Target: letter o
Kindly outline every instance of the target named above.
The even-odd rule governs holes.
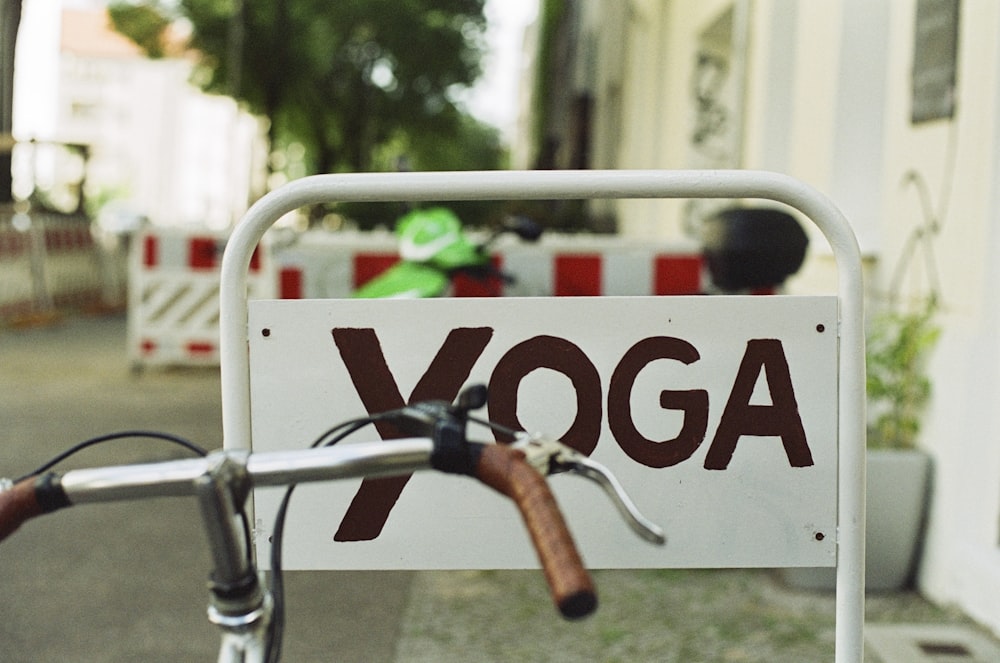
[[[523,429],[517,415],[517,396],[520,383],[529,374],[539,368],[546,368],[559,372],[569,378],[575,391],[577,412],[572,425],[562,438],[562,442],[588,456],[595,448],[599,439],[603,414],[602,407],[603,398],[599,373],[585,353],[576,345],[565,339],[553,336],[541,335],[524,341],[511,348],[498,362],[490,378],[488,408],[490,419],[505,426],[519,430]]]

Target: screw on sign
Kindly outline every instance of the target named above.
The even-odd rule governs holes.
[[[779,339],[749,339],[704,462],[705,470],[726,470],[742,436],[779,436],[791,467],[806,467],[814,464],[801,419],[783,345]],[[670,467],[689,459],[708,437],[709,395],[704,389],[662,390],[659,400],[662,409],[682,411],[684,420],[680,433],[669,441],[650,440],[640,433],[632,418],[630,399],[638,372],[655,360],[670,360],[692,365],[702,357],[695,346],[684,339],[668,336],[654,336],[637,341],[624,353],[613,372],[608,389],[607,408],[609,429],[622,451],[639,464],[654,468]],[[370,414],[402,407],[408,402],[435,399],[453,401],[495,333],[491,327],[452,328],[407,400],[403,400],[374,328],[333,328],[332,337],[359,397]],[[521,428],[517,415],[517,395],[520,382],[535,369],[546,368],[562,373],[570,380],[576,396],[576,417],[562,441],[588,456],[597,446],[604,410],[604,399],[598,370],[584,352],[572,342],[556,336],[538,335],[516,344],[501,357],[489,378],[489,419],[514,428]],[[340,541],[362,541],[377,538],[410,476],[365,480],[354,497],[333,539]],[[751,398],[762,372],[770,394],[770,405],[751,404]],[[403,438],[403,433],[383,421],[375,424],[382,439]]]

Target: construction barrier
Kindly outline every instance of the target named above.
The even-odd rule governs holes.
[[[306,232],[275,243],[273,253],[275,273],[277,277],[278,297],[284,299],[320,299],[349,297],[358,286],[382,272],[398,260],[396,237],[391,232]]]
[[[701,255],[696,245],[644,242],[612,236],[549,235],[530,245],[511,238],[496,245],[492,251],[494,266],[515,278],[509,283],[458,278],[455,283],[453,296],[549,296],[672,295],[696,294],[705,291],[705,278]],[[398,259],[395,237],[388,233],[304,233],[293,243],[274,252],[279,297],[284,299],[335,298],[348,297],[353,290],[394,264]]]
[[[102,274],[102,256],[100,247],[95,243],[89,221],[83,218],[60,216],[42,213],[10,213],[0,218],[0,321],[16,323],[23,320],[53,315],[56,310],[66,308],[83,309],[101,306],[108,294]]]
[[[214,365],[218,363],[219,269],[225,236],[163,229],[149,229],[134,239],[130,260],[130,290],[128,310],[129,359],[135,368],[151,365]],[[458,278],[454,284],[454,296],[510,296],[673,295],[696,294],[703,291],[704,271],[698,247],[628,240],[611,236],[583,236],[551,235],[532,245],[509,239],[494,246],[494,265],[515,277],[513,283]],[[255,252],[249,278],[251,298],[326,299],[350,297],[352,291],[398,261],[396,237],[388,232],[309,232],[264,244]]]
[[[100,248],[95,242],[89,221],[81,219],[60,219],[56,217],[43,218],[44,243],[46,255],[45,274],[47,289],[51,296],[53,305],[59,308],[83,308],[100,307],[105,295],[104,280],[102,276],[102,258]]]
[[[33,268],[32,249],[34,242],[30,228],[19,229],[12,224],[8,223],[0,227],[0,316],[5,320],[28,313],[36,306],[36,285],[33,276]]]
[[[129,257],[128,356],[134,370],[151,365],[218,365],[220,263],[226,240],[226,236],[205,231],[194,232],[161,228],[142,231],[133,240]],[[250,297],[274,297],[274,279],[268,267],[269,255],[259,248],[254,254],[249,274],[248,293]]]

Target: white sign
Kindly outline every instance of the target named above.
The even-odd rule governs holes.
[[[338,422],[425,398],[452,400],[462,386],[480,382],[490,386],[490,401],[482,416],[557,436],[611,468],[642,512],[666,531],[667,545],[655,547],[632,534],[600,489],[582,477],[556,476],[551,483],[587,565],[596,568],[835,566],[837,495],[837,297],[645,297],[388,300],[260,300],[248,302],[253,451],[304,448]],[[299,486],[290,504],[284,549],[285,567],[293,569],[346,569],[523,568],[537,565],[514,505],[471,479],[425,471],[405,480],[347,481]],[[258,553],[264,558],[281,491],[263,488],[254,492]],[[343,442],[380,439],[380,432],[370,426]],[[492,440],[487,430],[470,426],[470,438]]]

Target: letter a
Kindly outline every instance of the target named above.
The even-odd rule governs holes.
[[[799,413],[787,360],[779,339],[754,339],[749,341],[728,401],[704,464],[705,469],[723,470],[728,467],[739,439],[742,435],[761,436],[780,436],[791,467],[804,467],[814,465]],[[771,405],[750,405],[750,399],[762,369],[765,373],[771,397]]]

